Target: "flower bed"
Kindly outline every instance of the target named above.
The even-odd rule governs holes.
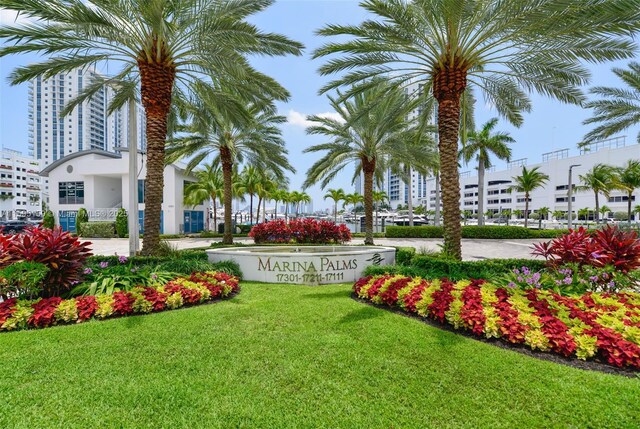
[[[128,292],[120,291],[109,294],[83,296],[65,300],[59,297],[45,298],[33,301],[10,299],[0,303],[0,331],[49,327],[57,324],[78,323],[93,319],[100,319],[156,312],[194,305],[227,297],[231,294],[239,290],[238,279],[225,273],[215,272],[192,273],[189,277],[178,277],[159,287],[137,287]]]
[[[255,243],[288,243],[294,241],[301,244],[316,244],[343,243],[351,240],[351,234],[349,230],[345,225],[323,220],[317,220],[309,218],[303,219],[293,219],[288,223],[283,220],[275,220],[255,225],[248,234],[253,238]]]
[[[525,290],[496,287],[482,280],[452,282],[445,279],[430,281],[398,275],[383,275],[362,278],[353,285],[355,296],[375,303],[400,308],[406,312],[435,320],[461,330],[467,330],[480,337],[500,339],[509,343],[524,345],[534,350],[547,351],[584,360],[596,359],[617,367],[640,369],[640,293],[587,293],[581,296],[572,297],[562,296],[551,291],[533,289]]]

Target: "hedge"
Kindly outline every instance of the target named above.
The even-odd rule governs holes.
[[[475,239],[535,239],[554,238],[568,232],[566,229],[550,230],[537,230],[514,226],[496,226],[487,225],[483,226],[462,226],[462,238]],[[443,238],[443,228],[436,226],[390,226],[386,228],[386,238]]]
[[[144,265],[156,265],[177,259],[188,260],[194,260],[207,261],[208,257],[206,253],[202,251],[182,250],[183,251],[178,251],[176,257],[143,256],[128,257],[128,262],[135,266]],[[118,264],[120,256],[116,255],[110,256],[96,255],[88,258],[86,263],[89,264],[97,265],[102,262],[106,262],[112,265]]]
[[[89,222],[82,224],[82,237],[87,238],[111,238],[115,237],[115,226],[114,222]]]
[[[366,268],[364,275],[398,274],[429,279],[436,279],[446,277],[456,281],[470,278],[490,280],[516,268],[526,266],[535,271],[540,270],[545,267],[545,260],[524,259],[494,259],[479,261],[458,261],[426,256],[414,256],[410,265],[370,266]]]

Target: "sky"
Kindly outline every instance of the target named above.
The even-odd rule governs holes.
[[[323,137],[306,135],[305,128],[308,124],[305,116],[313,114],[330,114],[331,110],[327,97],[318,94],[319,88],[331,78],[319,76],[317,71],[324,61],[311,59],[312,51],[327,41],[314,33],[326,24],[357,24],[367,17],[367,12],[360,8],[356,0],[279,0],[265,11],[251,18],[251,22],[264,31],[281,33],[304,44],[306,48],[301,57],[252,58],[252,63],[261,71],[273,77],[289,90],[291,97],[287,103],[278,103],[279,112],[288,118],[287,123],[282,125],[282,130],[289,154],[290,163],[296,168],[296,173],[290,176],[290,190],[300,190],[308,169],[319,155],[302,153],[305,148],[324,141]],[[579,107],[568,105],[535,94],[531,96],[533,107],[532,112],[524,115],[524,124],[518,129],[501,119],[496,130],[509,132],[514,139],[512,159],[528,158],[530,164],[540,162],[542,153],[569,148],[572,155],[579,154],[576,145],[589,130],[582,122],[590,116],[590,112]],[[0,59],[0,143],[5,147],[27,152],[28,140],[27,122],[28,106],[27,85],[11,86],[7,79],[14,67],[40,60],[35,56],[14,56]],[[591,86],[622,86],[610,69],[615,66],[624,67],[628,61],[589,66],[592,74]],[[476,123],[478,127],[498,114],[476,93],[479,100],[476,109]],[[315,210],[333,207],[331,200],[322,200],[326,191],[316,185],[306,190],[313,199]],[[353,192],[351,181],[353,170],[351,165],[331,183],[327,188],[342,188],[349,192]],[[640,126],[627,130],[627,145],[635,143]],[[4,24],[13,22],[14,15],[5,11],[0,11],[0,22]],[[502,162],[495,162],[498,170],[506,165]],[[462,171],[473,170],[473,166],[463,167]]]

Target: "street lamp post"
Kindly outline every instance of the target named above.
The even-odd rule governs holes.
[[[572,225],[572,170],[574,167],[578,167],[582,165],[578,164],[573,164],[575,165],[570,165],[569,169],[568,178],[568,225],[567,223],[568,229],[571,229]]]
[[[137,174],[138,164],[137,157],[138,153],[137,134],[137,119],[136,104],[135,100],[129,100],[128,113],[129,128],[128,137],[129,171],[129,209],[128,222],[129,244],[129,252],[130,256],[136,256],[139,249],[139,236],[138,213],[138,185]]]

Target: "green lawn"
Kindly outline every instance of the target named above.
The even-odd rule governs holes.
[[[218,427],[295,428],[509,428],[559,427],[576,428],[640,428],[640,380],[584,371],[535,359],[434,328],[421,322],[350,300],[350,285],[312,287],[242,283],[242,292],[231,301],[163,313],[33,331],[0,334],[0,428],[106,428],[115,427],[214,428]]]

